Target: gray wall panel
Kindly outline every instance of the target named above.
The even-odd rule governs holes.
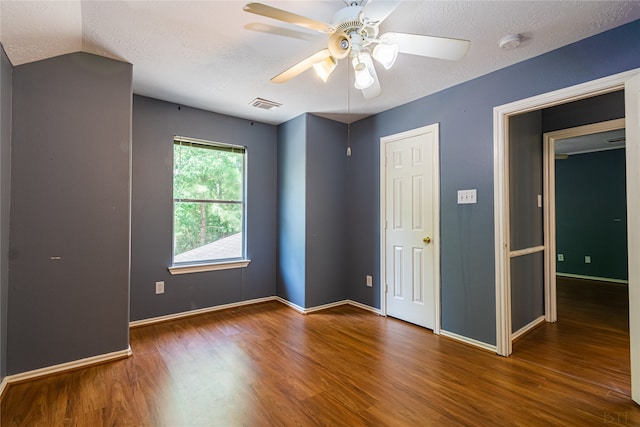
[[[544,252],[538,252],[532,254],[524,255],[519,257],[511,258],[510,262],[511,274],[512,278],[511,283],[511,298],[512,332],[515,332],[544,315]]]
[[[303,115],[278,126],[278,270],[277,295],[301,307],[305,307],[306,279],[306,166],[307,159],[306,126],[307,115]]]
[[[625,113],[624,90],[613,92],[547,108],[542,111],[542,120],[543,132],[548,132],[580,126],[605,121],[617,119],[625,117]]]
[[[543,231],[543,209],[538,206],[538,195],[543,196],[543,142],[541,117],[543,117],[540,110],[514,116],[509,119],[509,196],[510,218],[510,247],[512,251],[534,247],[544,244]]]
[[[565,261],[556,261],[556,268],[558,272],[605,278],[624,280],[628,280],[627,224],[625,148],[598,152],[572,155],[568,159],[556,160],[556,227],[557,253],[562,253]],[[591,263],[585,263],[584,256],[591,256]]]
[[[309,114],[305,114],[278,126],[278,140],[279,176],[278,180],[279,222],[278,295],[303,308],[309,308],[346,299],[348,294],[347,281],[347,212],[346,208],[347,188],[346,125]]]
[[[347,277],[349,288],[349,298],[373,307],[380,307],[380,293],[379,260],[380,256],[379,239],[380,210],[379,206],[380,200],[376,180],[379,180],[379,164],[380,160],[379,151],[380,143],[379,139],[381,123],[377,115],[368,119],[357,122],[351,125],[352,144],[352,155],[347,159],[348,165],[348,186],[347,209],[348,220],[347,235],[348,259],[349,263]],[[364,287],[366,275],[371,275],[373,279],[373,287]]]
[[[131,320],[144,319],[275,295],[276,263],[276,172],[277,165],[276,130],[273,126],[195,109],[140,96],[134,96],[133,109],[132,254],[131,293]],[[173,139],[175,135],[246,146],[248,162],[247,191],[247,254],[251,261],[248,268],[187,274],[171,276],[168,269],[172,262],[172,201]],[[165,281],[165,294],[155,294],[155,281]]]
[[[131,91],[132,65],[84,53],[77,53],[19,66],[14,69],[12,149],[10,267],[8,338],[7,373],[12,374],[128,348],[130,191]]]
[[[9,265],[8,261],[9,243],[10,194],[11,176],[11,115],[12,107],[12,67],[2,47],[0,45],[0,383],[6,375],[7,332],[8,295],[9,281]]]
[[[347,125],[311,115],[307,115],[307,156],[306,187],[306,233],[307,237],[306,262],[306,290],[305,301],[306,307],[312,307],[346,299],[348,294],[346,283],[347,254],[346,247],[347,160],[346,151]],[[364,285],[364,277],[360,284]]]

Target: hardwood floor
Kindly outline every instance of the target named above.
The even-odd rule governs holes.
[[[567,340],[560,321],[550,333],[539,327],[530,341],[544,352],[527,351],[527,338],[517,342],[515,356],[506,358],[435,335],[429,331],[391,318],[383,318],[354,307],[343,306],[304,316],[275,301],[131,330],[131,345],[134,355],[128,359],[10,386],[1,405],[1,426],[324,426],[527,426],[550,425],[565,426],[640,425],[640,408],[628,398],[628,376],[623,373],[592,376],[601,366],[589,365],[587,352],[607,354],[610,342],[599,345],[600,338],[577,338],[585,345],[568,353],[554,353],[554,346]],[[612,354],[613,363],[605,369],[627,371]],[[550,345],[543,344],[541,334],[550,337]],[[573,365],[582,365],[566,374],[564,369]]]
[[[546,324],[536,329],[514,344],[513,357],[555,372],[560,372],[629,396],[631,393],[630,370],[628,292],[626,285],[558,277],[557,281],[558,323]]]

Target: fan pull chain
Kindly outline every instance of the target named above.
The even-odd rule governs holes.
[[[347,125],[347,148],[346,153],[347,157],[351,157],[351,122],[350,99],[350,93],[351,89],[350,82],[350,71],[351,67],[347,66],[347,102],[348,100],[347,117],[348,122]]]

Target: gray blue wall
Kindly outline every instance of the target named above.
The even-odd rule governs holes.
[[[347,265],[347,186],[346,125],[306,113],[278,127],[278,143],[279,173],[278,178],[279,222],[278,295],[305,309],[343,300],[348,296],[346,279]]]
[[[533,248],[544,244],[543,231],[543,210],[538,204],[538,195],[543,196],[543,162],[542,111],[538,110],[514,116],[509,119],[509,164],[510,250],[514,251]],[[516,332],[544,314],[544,268],[542,251],[511,258],[511,302],[512,332]]]
[[[12,67],[2,47],[0,45],[0,383],[7,374],[6,364],[7,346],[7,322],[9,275],[8,261],[9,239],[10,187],[11,173],[11,132],[12,88]]]
[[[617,119],[625,118],[625,108],[624,91],[620,90],[601,95],[551,107],[542,110],[542,132],[544,133]]]
[[[359,278],[379,270],[379,141],[380,137],[435,123],[440,123],[441,217],[441,287],[442,325],[443,330],[495,345],[495,291],[493,163],[493,107],[640,67],[640,20],[489,74],[360,121],[352,126],[353,155],[349,167],[349,284],[352,298],[379,308],[380,277],[374,276],[374,289],[362,289]],[[474,205],[456,205],[456,191],[468,188],[477,188],[478,203]]]
[[[346,125],[312,115],[307,115],[307,129],[306,214],[307,241],[306,260],[307,267],[306,276],[306,307],[312,307],[343,300],[347,297],[346,268],[347,270],[346,231],[348,227],[346,220],[347,192],[346,188],[347,176],[347,158],[346,154],[347,130]]]
[[[628,280],[627,264],[627,236],[625,154],[624,148],[606,151],[573,155],[566,159],[556,161],[556,242],[557,252],[564,254],[564,261],[556,263],[557,272],[612,279]],[[592,258],[590,265],[584,262],[585,254]]]
[[[139,320],[275,295],[276,265],[276,195],[277,165],[276,126],[269,125],[204,111],[140,96],[133,96],[133,150],[131,274],[131,320]],[[247,268],[195,273],[171,276],[168,269],[172,261],[172,214],[173,139],[175,135],[245,146],[247,147],[247,255],[251,262]],[[155,294],[155,281],[165,281],[165,294]]]
[[[542,115],[540,110],[511,117],[509,121],[509,195],[510,217],[510,250],[515,251],[535,247],[544,244],[543,233],[543,210],[538,205],[537,195],[543,195],[543,162]]]
[[[305,307],[306,289],[306,178],[307,159],[306,124],[308,115],[305,114],[278,126],[277,150],[278,160],[278,189],[277,196],[278,204],[277,295],[284,299],[293,303],[300,307]]]
[[[84,53],[75,53],[15,67],[13,71],[12,143],[9,279],[9,290],[7,375],[116,351],[127,350],[129,342],[130,149],[131,135],[132,65]]]

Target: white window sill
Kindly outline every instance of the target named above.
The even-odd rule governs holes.
[[[233,261],[228,261],[215,263],[203,264],[189,264],[172,266],[168,268],[169,272],[173,275],[193,273],[211,271],[231,269],[244,268],[248,266],[251,260],[235,260]]]

